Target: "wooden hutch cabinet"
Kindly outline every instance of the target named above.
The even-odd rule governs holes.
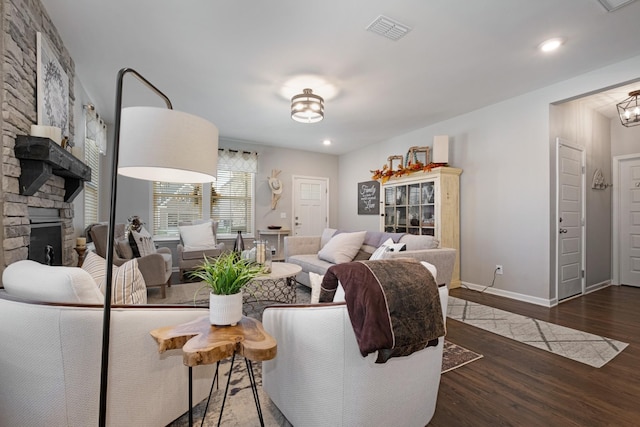
[[[455,248],[457,252],[453,275],[450,287],[455,288],[460,286],[460,238],[459,177],[463,170],[449,167],[438,167],[429,172],[415,172],[409,175],[398,178],[392,178],[382,185],[382,196],[381,229],[388,232],[399,232],[420,235],[431,235],[440,241],[440,247]]]

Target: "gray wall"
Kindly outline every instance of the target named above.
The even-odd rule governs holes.
[[[337,196],[339,192],[338,183],[338,156],[315,153],[299,150],[285,149],[241,141],[226,140],[222,138],[219,143],[220,148],[226,148],[258,152],[258,173],[256,179],[256,229],[265,228],[269,225],[280,225],[291,229],[292,205],[292,175],[299,175],[329,178],[329,224],[333,227],[337,226],[338,210]],[[152,204],[150,182],[124,177],[118,177],[118,185],[116,222],[125,222],[130,215],[139,215],[145,222],[150,223]],[[271,192],[268,186],[268,179],[272,169],[282,170],[279,176],[283,184],[283,192],[275,210],[271,210]],[[110,201],[106,200],[100,206],[101,220],[107,221]],[[108,195],[109,181],[103,180],[102,193]],[[110,155],[104,158],[103,170],[109,170]],[[280,214],[285,214],[286,218],[282,219]]]
[[[464,169],[461,178],[461,276],[464,283],[483,286],[490,285],[496,263],[504,265],[504,275],[496,278],[494,293],[543,305],[553,304],[555,296],[554,274],[552,269],[555,222],[555,139],[558,133],[550,127],[550,104],[636,79],[640,68],[640,56],[472,112],[465,115],[414,131],[340,157],[340,215],[338,223],[341,228],[359,228],[378,229],[377,219],[357,215],[354,193],[357,182],[370,179],[370,169],[381,168],[389,155],[404,154],[411,145],[432,145],[433,135],[450,135],[450,165]],[[599,119],[594,127],[595,135],[604,137],[604,126]],[[599,265],[593,277],[596,282],[607,267]]]

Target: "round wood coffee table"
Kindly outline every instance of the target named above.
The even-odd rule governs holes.
[[[275,302],[293,304],[296,302],[296,289],[297,287],[296,276],[301,270],[300,266],[293,264],[281,262],[273,262],[271,272],[268,274],[260,275],[253,279],[243,288],[245,312],[254,311],[266,302]]]

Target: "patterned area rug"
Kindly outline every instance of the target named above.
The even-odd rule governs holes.
[[[450,296],[447,316],[451,318],[494,333],[579,362],[598,368],[603,366],[626,348],[628,344],[608,338],[595,335],[539,320],[468,301],[456,298]]]

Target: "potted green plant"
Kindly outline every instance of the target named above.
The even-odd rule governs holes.
[[[263,267],[251,261],[239,258],[238,254],[231,252],[226,252],[215,258],[204,257],[204,262],[190,275],[204,282],[203,288],[208,286],[210,293],[210,321],[212,325],[235,325],[242,317],[242,289],[245,284],[263,272]]]

